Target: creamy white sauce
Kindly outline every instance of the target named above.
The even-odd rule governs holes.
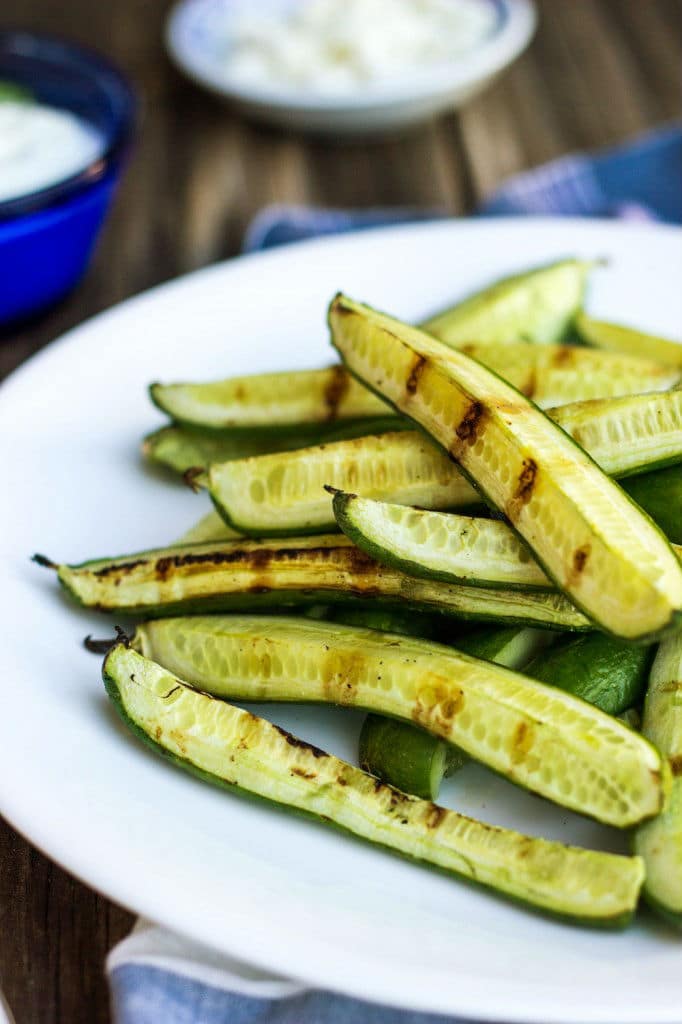
[[[103,154],[105,145],[103,136],[95,127],[68,111],[32,102],[8,100],[0,101],[0,202],[17,198],[56,184],[82,171]]]
[[[231,19],[224,50],[224,59],[229,75],[255,83],[281,84],[326,93],[352,91],[372,83],[403,77],[408,74],[451,62],[477,45],[493,28],[496,18],[493,6],[480,0],[302,0],[287,11],[264,13],[244,10]]]

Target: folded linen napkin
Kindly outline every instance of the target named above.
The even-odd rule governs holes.
[[[320,991],[257,969],[235,959],[217,953],[143,920],[130,935],[111,951],[107,963],[115,1024],[350,1024],[457,1024],[453,1019],[377,1006],[336,994]],[[524,214],[539,215],[603,216],[682,222],[682,129],[675,127],[660,130],[610,152],[589,156],[569,156],[514,178],[482,206],[482,215]],[[316,236],[369,228],[383,224],[415,221],[443,216],[437,211],[386,209],[358,212],[275,206],[263,210],[248,229],[244,247],[248,252]]]

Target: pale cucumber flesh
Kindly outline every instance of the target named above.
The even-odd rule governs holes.
[[[465,584],[505,586],[547,590],[553,590],[553,584],[539,566],[526,546],[506,524],[497,520],[427,511],[339,492],[334,496],[333,507],[337,523],[344,533],[361,549],[381,563],[417,577]]]
[[[264,374],[230,378],[216,382],[196,384],[184,383],[150,385],[150,395],[156,405],[178,422],[220,431],[255,433],[280,432],[284,427],[299,428],[305,424],[328,425],[348,420],[387,415],[386,405],[345,373],[341,367],[333,366],[326,369]]]
[[[434,436],[483,493],[504,514],[533,551],[540,564],[557,585],[603,629],[625,638],[642,640],[676,629],[682,620],[682,567],[662,534],[574,442],[513,388],[461,353],[449,349],[422,333],[339,295],[329,308],[333,342],[351,370]]]
[[[190,688],[163,669],[127,648],[118,645],[108,656],[102,669],[106,688],[120,715],[141,739],[181,767],[218,786],[250,794],[306,814],[413,859],[476,882],[542,910],[597,925],[624,925],[635,909],[643,875],[641,859],[583,850],[485,825],[434,804],[402,794],[360,770],[301,741],[261,718]]]
[[[657,750],[642,738],[612,718],[569,695],[494,664],[427,641],[336,624],[331,632],[327,624],[306,619],[242,616],[197,617],[151,621],[138,628],[135,643],[141,652],[201,689],[227,699],[337,703],[407,720],[454,744],[510,780],[560,804],[621,828],[660,812],[667,782]]]

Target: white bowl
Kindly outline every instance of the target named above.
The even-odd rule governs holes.
[[[520,54],[530,41],[536,25],[536,14],[533,0],[478,0],[495,8],[497,20],[492,32],[470,51],[443,65],[396,80],[381,81],[356,92],[330,95],[278,84],[246,82],[232,71],[219,50],[230,18],[249,4],[249,0],[181,0],[170,12],[166,28],[166,42],[171,58],[195,81],[231,101],[251,117],[283,126],[327,135],[380,133],[422,121],[444,110],[457,107],[481,90]],[[275,12],[291,5],[291,0],[258,0],[261,7],[266,3]]]

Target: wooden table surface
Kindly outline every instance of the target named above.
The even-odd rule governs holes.
[[[362,208],[381,204],[441,207],[454,214],[466,213],[509,175],[570,151],[611,145],[680,115],[681,6],[678,0],[539,0],[540,27],[530,50],[498,83],[463,109],[393,141],[337,145],[282,134],[247,123],[180,77],[167,62],[161,40],[167,0],[116,0],[110,4],[83,0],[24,0],[14,8],[20,26],[69,36],[105,51],[127,71],[143,95],[144,114],[133,158],[88,276],[74,294],[40,322],[0,342],[0,377],[69,327],[130,295],[195,268],[237,254],[245,227],[258,208],[275,201]],[[41,855],[0,819],[0,981],[19,1024],[97,1024],[110,1020],[103,964],[107,950],[129,930],[134,917],[80,884]]]

